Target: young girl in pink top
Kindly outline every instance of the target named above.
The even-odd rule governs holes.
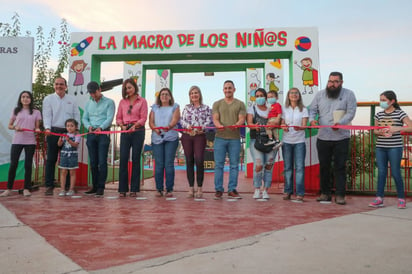
[[[11,157],[8,178],[7,190],[3,192],[0,196],[1,197],[9,196],[13,187],[19,160],[23,148],[25,152],[25,165],[24,187],[23,196],[31,196],[31,186],[32,164],[33,156],[35,151],[36,143],[35,135],[33,131],[24,131],[23,129],[35,130],[36,132],[40,132],[39,125],[40,125],[41,115],[40,111],[34,109],[33,94],[28,91],[22,91],[19,96],[18,102],[11,116],[8,127],[11,130],[16,130],[12,142],[10,157]]]

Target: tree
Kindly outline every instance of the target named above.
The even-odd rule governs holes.
[[[60,77],[68,65],[69,51],[70,53],[69,43],[70,37],[66,20],[62,19],[60,26],[59,40],[56,36],[56,29],[52,28],[48,34],[47,38],[45,38],[43,27],[38,26],[36,30],[35,45],[34,62],[35,80],[33,84],[33,94],[35,107],[41,110],[43,98],[47,95],[53,93],[53,82],[56,77]],[[16,12],[11,19],[11,23],[0,22],[0,36],[7,37],[16,37],[21,35],[21,24],[19,15]],[[49,68],[50,63],[52,56],[53,48],[56,44],[59,45],[58,63],[57,68]],[[32,32],[26,31],[26,36],[30,36]],[[59,42],[55,43],[57,38]]]

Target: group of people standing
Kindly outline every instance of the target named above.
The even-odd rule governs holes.
[[[351,130],[338,126],[349,125],[355,116],[357,105],[354,92],[342,87],[343,77],[340,72],[331,72],[325,89],[317,92],[309,107],[304,107],[301,92],[296,88],[292,88],[287,92],[284,108],[276,102],[276,92],[258,88],[255,93],[256,102],[246,110],[245,103],[233,97],[236,89],[232,80],[226,80],[223,85],[224,98],[214,103],[212,108],[204,104],[200,87],[192,86],[189,90],[189,102],[180,113],[180,106],[175,101],[169,87],[160,90],[148,116],[148,102],[140,96],[135,80],[125,79],[122,88],[122,99],[119,104],[116,116],[114,101],[104,96],[98,82],[91,82],[86,86],[91,99],[85,105],[82,121],[88,132],[86,144],[89,152],[89,161],[92,178],[92,188],[85,193],[103,197],[107,175],[107,158],[110,141],[109,131],[114,117],[122,132],[120,142],[119,195],[136,197],[140,189],[140,158],[145,137],[145,125],[148,117],[152,133],[151,138],[155,163],[155,177],[157,196],[172,197],[175,177],[174,160],[179,141],[178,124],[182,127],[181,143],[185,153],[190,198],[202,198],[202,189],[204,178],[204,153],[206,145],[206,130],[213,126],[216,130],[214,144],[215,176],[214,175],[215,199],[221,199],[224,192],[223,177],[226,154],[229,159],[229,180],[227,190],[228,198],[241,199],[237,189],[241,145],[240,140],[240,127],[246,123],[251,129],[250,151],[254,161],[253,183],[255,188],[253,198],[269,199],[268,191],[271,185],[273,167],[278,150],[282,145],[285,185],[283,199],[303,202],[305,191],[304,183],[306,148],[305,129],[307,125],[320,126],[316,144],[320,168],[320,193],[319,202],[330,202],[334,177],[336,188],[335,203],[345,205],[346,166]],[[67,81],[59,76],[54,83],[55,93],[48,95],[43,102],[43,123],[47,140],[47,157],[45,175],[46,195],[53,195],[55,166],[60,148],[61,187],[60,196],[73,195],[77,164],[78,128],[80,120],[79,108],[73,97],[67,94]],[[383,195],[389,161],[398,192],[398,207],[403,209],[406,205],[402,179],[400,175],[400,163],[403,145],[400,131],[412,132],[412,123],[406,113],[400,109],[394,91],[385,91],[380,95],[381,106],[384,110],[375,115],[376,122],[381,128],[373,131],[377,136],[378,193],[376,198],[369,206],[383,206]],[[11,150],[11,160],[7,190],[1,196],[8,196],[13,186],[18,160],[23,149],[25,150],[25,179],[24,196],[30,196],[31,184],[31,165],[36,143],[33,132],[21,130],[27,129],[40,133],[41,113],[33,108],[33,97],[30,91],[22,91],[9,123],[9,129],[16,131]],[[258,137],[263,134],[269,135],[269,145],[275,144],[274,149],[262,151],[255,146]],[[128,172],[130,150],[132,160],[131,177]],[[281,144],[278,132],[279,128],[284,129]],[[277,129],[268,129],[266,125],[271,125]]]

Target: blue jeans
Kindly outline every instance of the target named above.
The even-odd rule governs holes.
[[[129,187],[128,180],[129,178],[128,165],[130,153],[130,149],[132,148],[132,166],[130,188],[130,192],[140,192],[141,161],[141,155],[144,141],[145,137],[145,130],[139,130],[129,133],[122,133],[120,139],[120,154],[119,177],[119,185],[118,192],[129,192]]]
[[[255,139],[251,139],[249,145],[250,152],[254,162],[253,179],[253,183],[255,188],[260,188],[262,184],[263,179],[265,189],[271,187],[272,177],[272,173],[273,167],[277,153],[277,151],[272,151],[268,153],[264,153],[255,149],[254,145],[256,141]]]
[[[166,177],[166,192],[173,192],[175,174],[174,161],[179,141],[178,139],[174,141],[165,141],[160,144],[152,144],[155,163],[155,177],[156,187],[157,191],[164,191],[164,177]]]
[[[397,192],[398,198],[403,199],[405,198],[404,185],[400,170],[400,164],[402,156],[403,151],[403,147],[387,148],[376,147],[376,158],[378,170],[378,187],[377,196],[384,197],[384,190],[386,183],[388,167],[388,161],[390,164],[391,174],[395,181]]]
[[[224,192],[223,181],[223,176],[226,153],[228,153],[229,157],[230,167],[228,188],[228,192],[236,190],[238,182],[239,163],[240,153],[240,139],[225,139],[216,137],[214,143],[214,149],[215,171],[214,182],[216,191]]]
[[[110,141],[109,135],[105,134],[88,134],[86,143],[88,150],[90,167],[91,171],[93,188],[96,189],[104,189],[107,177],[107,162],[108,152]]]
[[[296,191],[296,195],[300,196],[304,196],[305,190],[304,183],[305,163],[306,149],[306,145],[304,142],[295,144],[283,143],[282,149],[282,153],[284,161],[284,176],[285,180],[284,189],[284,193],[289,194],[293,194],[294,190],[293,182],[294,180],[294,174],[295,172]]]

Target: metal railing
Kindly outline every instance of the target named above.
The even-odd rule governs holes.
[[[366,130],[352,130],[351,133],[349,156],[347,164],[347,190],[356,193],[369,193],[376,192],[377,188],[377,169],[375,155],[374,134]],[[401,171],[405,187],[405,192],[411,194],[412,145],[412,135],[403,135],[404,141],[404,145],[403,156],[401,164]],[[43,185],[44,181],[46,149],[45,142],[38,142],[34,158],[33,180],[36,184]],[[119,154],[118,141],[118,134],[112,134],[111,139],[113,144],[109,150],[108,165],[108,178],[107,182],[116,182],[118,179],[118,163],[117,159]],[[316,169],[306,173],[305,183],[317,187],[319,178],[319,171]],[[148,151],[143,153],[142,164],[142,172],[145,165],[148,169],[153,169],[152,152]],[[388,168],[388,177],[385,191],[389,193],[396,193],[395,183],[391,175],[390,168]],[[88,171],[84,172],[78,174],[78,186],[87,186],[90,181],[90,175]],[[184,164],[184,155],[181,153],[176,153],[176,165],[180,165]],[[309,138],[309,143],[307,149],[307,153],[314,153],[313,147],[317,145],[312,142],[315,139]],[[281,178],[283,173],[283,164],[279,164],[274,170]],[[82,137],[82,145],[85,146],[85,139]],[[309,166],[316,165],[310,161]],[[82,162],[87,162],[87,159],[81,159]],[[58,181],[58,171],[56,171],[56,177]],[[79,151],[80,156],[84,154]]]

